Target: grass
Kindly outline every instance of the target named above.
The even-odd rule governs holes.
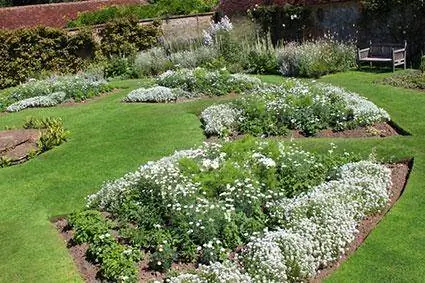
[[[129,171],[135,170],[143,162],[167,155],[177,149],[188,148],[201,143],[204,139],[197,116],[203,108],[212,103],[214,99],[200,100],[176,104],[124,104],[120,101],[129,90],[138,87],[142,82],[133,80],[114,82],[115,86],[128,88],[116,93],[76,106],[26,110],[22,112],[0,116],[0,128],[8,126],[21,126],[27,116],[45,117],[50,116],[61,117],[71,134],[68,142],[22,165],[0,169],[0,247],[0,282],[81,282],[78,272],[73,264],[64,244],[49,221],[51,217],[70,213],[83,207],[85,197],[99,188],[103,181],[119,177]],[[421,188],[425,181],[425,152],[422,148],[425,142],[425,93],[373,84],[373,81],[388,75],[359,72],[348,72],[323,77],[321,81],[332,83],[360,93],[387,110],[398,125],[410,132],[413,136],[400,136],[387,138],[347,139],[305,139],[296,142],[313,150],[327,150],[331,141],[337,144],[340,150],[345,149],[361,153],[364,157],[374,151],[379,159],[387,162],[415,156],[415,165],[405,194],[367,239],[364,245],[327,280],[331,282],[421,282],[425,276],[423,241],[425,237],[425,215],[423,211],[425,204],[425,191]],[[278,76],[261,77],[270,82],[278,82],[283,79]]]

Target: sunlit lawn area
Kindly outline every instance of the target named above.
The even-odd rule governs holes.
[[[140,80],[114,82],[115,86],[122,88],[119,92],[75,106],[25,110],[21,112],[0,116],[0,128],[20,126],[28,116],[42,117],[51,116],[62,118],[65,126],[71,133],[68,142],[21,165],[0,169],[0,251],[0,282],[69,282],[82,281],[66,248],[49,219],[58,215],[64,215],[83,208],[86,196],[96,191],[104,181],[116,178],[136,169],[142,163],[168,155],[178,149],[188,148],[201,144],[204,138],[198,116],[202,109],[213,103],[214,98],[174,104],[125,104],[120,101],[130,90],[140,85]],[[297,142],[313,150],[328,150],[330,142],[336,143],[338,149],[359,152],[365,157],[374,152],[382,162],[395,161],[414,156],[414,167],[405,194],[368,238],[364,244],[329,280],[335,282],[421,282],[425,276],[423,241],[425,237],[425,215],[423,211],[425,204],[425,153],[423,149],[425,142],[425,93],[375,84],[374,81],[388,75],[363,72],[347,72],[323,77],[320,81],[342,86],[366,97],[389,112],[394,122],[412,135],[386,138],[348,139],[305,139]],[[278,76],[263,76],[264,81],[278,83],[283,79]]]

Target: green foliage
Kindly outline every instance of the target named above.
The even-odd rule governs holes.
[[[154,18],[175,15],[184,15],[198,13],[209,12],[218,4],[218,0],[187,0],[183,1],[177,0],[159,0],[147,5],[138,5],[114,6],[106,7],[100,10],[80,13],[77,19],[68,23],[67,27],[74,27],[99,24],[105,23],[118,18],[123,18],[134,17],[138,19]]]
[[[274,49],[255,49],[250,51],[248,55],[247,64],[246,69],[248,73],[261,74],[272,74],[277,73],[277,57]]]
[[[139,76],[138,72],[135,70],[134,65],[134,60],[131,58],[118,56],[114,56],[110,59],[109,59],[104,69],[104,77],[107,78],[112,78],[131,79],[138,78]]]
[[[151,254],[149,262],[149,268],[156,271],[164,272],[170,269],[176,254],[175,250],[168,244],[166,242],[165,244],[159,245],[156,250],[153,254]]]
[[[266,100],[261,100],[254,96],[249,96],[244,99],[236,100],[235,104],[238,109],[243,109],[243,113],[244,119],[240,123],[238,129],[239,132],[250,134],[254,136],[273,136],[286,135],[288,132],[287,124],[285,120],[277,116],[275,112],[270,111],[267,109]]]
[[[405,71],[393,74],[383,79],[378,80],[377,82],[389,85],[396,87],[399,87],[411,89],[417,89],[424,90],[425,88],[425,75],[423,72],[416,70],[409,70]]]
[[[148,49],[155,45],[159,36],[161,35],[162,31],[158,25],[139,25],[137,19],[131,17],[129,18],[123,18],[108,22],[100,32],[101,42],[100,51],[106,56],[118,55],[125,56],[133,55],[139,51]]]
[[[109,282],[138,282],[138,271],[137,262],[140,260],[141,254],[138,250],[135,250],[113,242],[114,244],[107,246],[106,250],[103,254],[101,260],[100,273],[102,278]]]
[[[90,62],[87,59],[93,58],[96,44],[90,34],[86,32],[80,32],[74,35],[69,34],[63,30],[44,27],[39,27],[35,28],[27,28],[15,30],[0,30],[0,64],[2,67],[0,70],[0,88],[12,86],[24,81],[29,77],[34,76],[43,71],[66,73],[79,71]]]
[[[56,119],[55,118],[51,118],[46,120],[46,128],[42,131],[42,135],[37,143],[39,150],[42,152],[49,150],[56,146],[57,146],[66,141],[69,132],[64,129],[62,120],[60,118]]]
[[[0,156],[0,168],[8,167],[12,165],[12,160],[11,162],[10,158],[4,156]]]
[[[215,36],[216,46],[219,56],[223,58],[226,62],[231,72],[241,72],[242,70],[243,63],[245,59],[246,54],[244,54],[243,49],[241,43],[232,38],[231,34],[226,31],[219,31]]]
[[[140,251],[120,244],[108,233],[112,225],[110,221],[105,219],[103,215],[99,212],[94,210],[87,210],[80,212],[71,214],[68,220],[70,225],[74,231],[74,235],[73,240],[78,244],[86,243],[90,245],[87,251],[87,257],[93,261],[100,264],[100,271],[101,277],[109,282],[137,282],[138,276],[138,270],[136,264],[140,259],[141,255]]]
[[[24,121],[23,128],[26,129],[45,129],[57,123],[57,119],[53,117],[41,118],[37,118],[33,116],[29,117],[27,117],[25,123]]]
[[[86,243],[90,243],[94,241],[95,237],[101,235],[108,233],[111,225],[103,216],[99,211],[93,210],[85,210],[85,211],[74,213],[69,216],[68,220],[69,224],[74,230],[74,235],[73,240],[78,244]]]

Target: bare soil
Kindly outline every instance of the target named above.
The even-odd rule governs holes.
[[[316,277],[310,280],[310,282],[320,282],[339,267],[363,242],[380,221],[397,201],[403,192],[414,160],[408,160],[404,162],[386,165],[391,169],[391,174],[392,186],[389,188],[391,196],[388,206],[381,213],[365,218],[358,226],[359,232],[351,245],[347,248],[346,252],[338,261],[333,263],[326,268],[320,271]],[[84,257],[88,247],[87,245],[76,245],[72,240],[73,236],[73,232],[68,225],[66,219],[62,217],[53,221],[68,249],[83,278],[87,282],[102,282],[97,276],[99,270],[99,266],[90,262]],[[153,272],[148,269],[148,259],[149,255],[146,255],[144,260],[139,263],[139,282],[147,282],[151,280],[163,280],[164,274],[157,272]],[[173,269],[182,271],[196,268],[194,264],[179,264],[173,263]]]
[[[329,129],[323,130],[317,133],[314,137],[342,138],[351,138],[374,137],[385,137],[392,136],[401,134],[397,130],[389,124],[390,123],[379,123],[372,126],[364,127],[359,127],[355,129],[350,130],[338,131],[334,131]],[[301,132],[297,131],[292,131],[290,135],[295,138],[301,138],[305,137]]]

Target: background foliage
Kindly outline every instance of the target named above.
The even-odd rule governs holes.
[[[406,39],[408,43],[408,57],[415,67],[419,66],[421,56],[425,50],[425,44],[423,39],[425,38],[425,30],[423,27],[425,24],[425,19],[423,16],[425,13],[425,2],[421,0],[417,1],[399,0],[365,0],[362,2],[364,7],[359,25],[360,29],[360,44],[366,45],[370,39],[378,39],[383,42],[402,43]]]
[[[139,26],[134,18],[114,21],[106,25],[100,33],[101,45],[96,42],[91,32],[83,30],[73,34],[68,33],[64,30],[44,27],[26,28],[12,31],[0,30],[0,83],[0,89],[16,85],[32,77],[40,77],[44,72],[67,73],[74,73],[81,70],[95,59],[104,56],[109,57],[113,55],[132,55],[138,51],[147,49],[155,45],[161,33],[161,29],[153,25]]]

